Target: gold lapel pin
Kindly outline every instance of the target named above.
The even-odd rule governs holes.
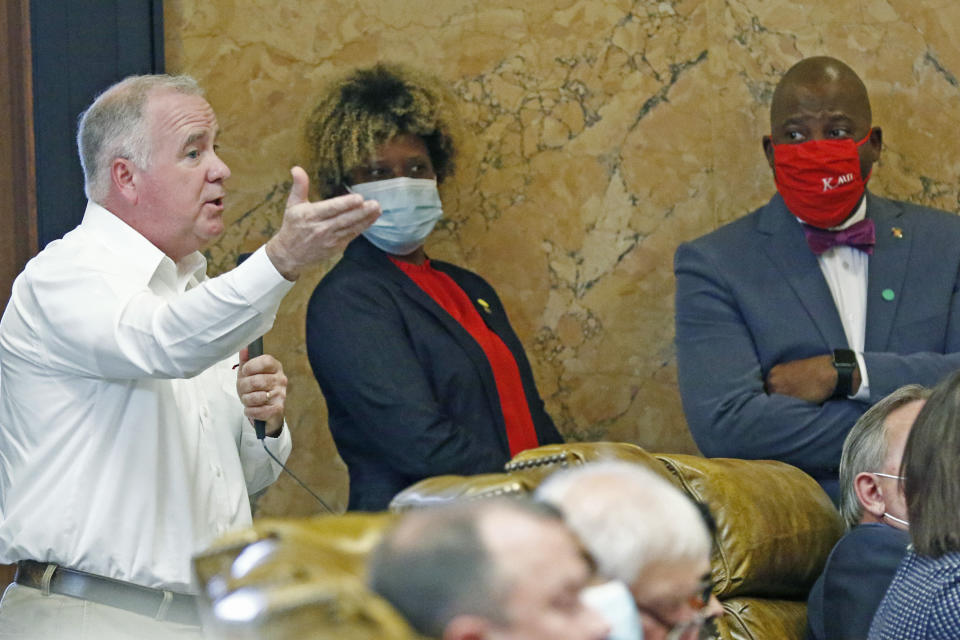
[[[483,299],[478,297],[477,302],[483,309],[487,314],[490,314],[491,312],[489,304]]]
[[[903,237],[903,231],[901,228],[897,227],[892,227],[891,232],[894,237],[898,239],[902,239]]]

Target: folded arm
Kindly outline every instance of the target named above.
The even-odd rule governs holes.
[[[813,472],[832,470],[838,465],[843,438],[865,408],[864,404],[844,399],[813,402],[776,392],[769,393],[753,335],[719,269],[698,248],[683,244],[677,251],[675,265],[677,285],[676,302],[676,340],[679,386],[687,421],[696,442],[706,456],[779,459]]]

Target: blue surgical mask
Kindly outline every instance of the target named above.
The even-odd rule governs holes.
[[[606,640],[643,640],[643,634],[642,623],[632,595],[624,583],[614,580],[605,583],[584,588],[581,592],[581,599],[584,604],[598,612],[610,624],[610,630]]]
[[[362,195],[366,199],[378,200],[381,208],[381,216],[362,234],[377,248],[394,255],[408,255],[422,245],[442,215],[442,209],[436,180],[400,177],[379,181],[362,183],[347,187],[349,191]]]

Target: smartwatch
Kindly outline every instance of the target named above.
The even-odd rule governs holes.
[[[832,363],[837,373],[837,381],[832,397],[833,399],[849,397],[852,393],[853,379],[853,374],[857,367],[857,360],[854,351],[847,349],[834,349]]]

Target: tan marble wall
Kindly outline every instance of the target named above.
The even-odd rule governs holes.
[[[230,267],[236,253],[261,244],[279,222],[291,164],[305,160],[299,126],[323,82],[347,68],[387,60],[425,67],[449,82],[461,97],[469,135],[461,145],[459,172],[442,190],[448,220],[428,241],[429,253],[481,272],[500,292],[529,354],[549,409],[568,438],[629,440],[655,451],[695,451],[684,424],[675,382],[672,256],[675,246],[761,205],[774,190],[760,146],[771,93],[779,75],[803,56],[828,53],[846,61],[862,74],[873,98],[875,123],[884,127],[886,149],[871,185],[877,193],[959,210],[960,151],[955,143],[960,102],[960,4],[952,0],[557,0],[537,2],[506,0],[166,0],[165,11],[168,70],[194,74],[207,89],[224,131],[223,155],[232,168],[229,230],[210,252],[215,271]],[[303,344],[305,304],[323,268],[304,276],[284,303],[275,329],[266,337],[267,349],[282,357],[291,379],[290,414],[297,445],[290,465],[341,509],[346,501],[346,475],[326,429],[324,401],[309,371]],[[285,478],[260,501],[262,514],[306,514],[316,510],[303,492]]]

